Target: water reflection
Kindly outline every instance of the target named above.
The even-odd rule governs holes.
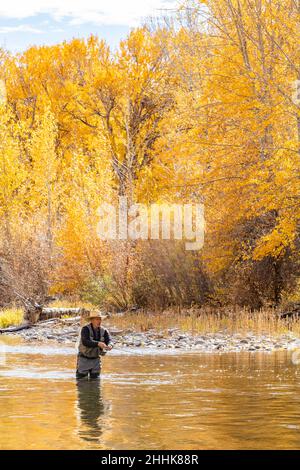
[[[279,352],[274,354],[256,353],[210,354],[144,355],[111,355],[104,360],[101,381],[75,380],[74,375],[76,364],[76,355],[50,354],[43,350],[36,350],[34,355],[21,347],[8,352],[6,363],[0,366],[0,448],[7,449],[218,449],[300,449],[300,366],[293,365],[290,352]]]
[[[77,415],[79,419],[78,432],[79,437],[86,441],[95,442],[101,442],[101,437],[103,432],[104,414],[109,411],[109,406],[104,401],[102,395],[101,379],[90,380],[86,379],[76,380],[77,392]]]

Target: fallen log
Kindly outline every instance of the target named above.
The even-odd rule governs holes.
[[[120,335],[124,333],[124,330],[123,329],[109,328],[109,331],[112,336],[113,336],[117,335],[116,336]]]
[[[80,316],[74,316],[76,317],[64,318],[57,319],[60,323],[70,325],[80,322],[80,321],[82,317]]]
[[[289,304],[287,311],[283,312],[280,313],[280,318],[282,319],[295,320],[300,318],[300,305],[299,303],[295,303],[290,305]]]
[[[31,324],[26,324],[15,327],[9,327],[1,329],[0,330],[0,334],[7,333],[15,332],[19,331],[33,327],[33,325]]]
[[[51,318],[51,319],[39,321],[38,324],[39,325],[44,325],[55,323],[61,319],[57,318],[59,319],[55,318]]]
[[[284,312],[280,314],[280,318],[283,319],[296,319],[300,318],[300,311],[292,311],[288,312]]]
[[[38,321],[42,321],[61,317],[67,315],[65,316],[83,317],[89,315],[89,310],[82,308],[55,308],[45,307],[38,305],[33,305],[28,308],[26,308],[24,316],[25,320],[31,323],[37,323]]]
[[[77,317],[82,315],[84,309],[80,308],[42,308],[41,314],[40,315],[39,320],[45,320],[55,318],[59,318],[65,315],[68,316],[75,316]]]

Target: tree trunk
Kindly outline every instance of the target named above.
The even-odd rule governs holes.
[[[281,264],[282,264],[281,260],[275,260],[273,264],[274,268],[274,303],[276,307],[280,304],[281,300],[281,295],[283,287],[283,282],[281,270]]]
[[[54,318],[59,318],[65,315],[76,316],[81,316],[83,317],[88,315],[89,311],[83,308],[48,308],[40,306],[35,306],[37,307],[31,306],[33,307],[26,308],[24,318],[24,320],[30,323],[35,323],[39,321]]]

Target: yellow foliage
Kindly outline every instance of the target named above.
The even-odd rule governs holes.
[[[0,328],[6,328],[13,325],[16,326],[22,323],[23,319],[23,311],[22,309],[12,308],[7,308],[5,309],[0,311]]]
[[[289,250],[296,259],[300,212],[299,158],[300,146],[300,119],[299,104],[293,100],[293,84],[299,77],[300,14],[295,2],[288,1],[208,0],[194,5],[187,22],[153,31],[146,27],[134,29],[113,54],[105,42],[94,36],[52,46],[32,47],[20,55],[3,54],[0,73],[6,88],[6,102],[0,105],[0,209],[2,250],[12,245],[12,234],[32,233],[47,244],[50,275],[49,286],[53,290],[73,292],[88,278],[111,275],[109,268],[115,251],[96,237],[97,209],[102,202],[116,202],[119,195],[128,195],[130,202],[204,202],[206,218],[206,242],[201,257],[210,271],[216,273],[226,270],[236,262],[268,258],[281,259]],[[125,268],[127,283],[135,276],[128,262]],[[16,230],[19,223],[24,229]]]

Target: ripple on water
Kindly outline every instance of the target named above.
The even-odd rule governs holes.
[[[49,356],[62,355],[74,355],[75,351],[74,347],[59,347],[55,346],[33,345],[5,345],[5,353],[15,354],[22,355],[20,354],[27,355],[45,355]]]
[[[76,354],[76,348],[73,346],[61,346],[39,345],[24,345],[5,345],[5,353],[29,355],[40,355],[55,356],[68,355],[68,356]],[[157,356],[162,355],[170,355],[170,356],[187,354],[191,355],[196,353],[193,351],[188,351],[177,349],[161,349],[153,347],[146,347],[136,348],[132,347],[120,348],[120,349],[116,347],[108,354],[114,356],[138,356],[153,355]]]
[[[9,370],[4,369],[0,370],[0,377],[15,378],[29,379],[46,380],[59,380],[74,379],[74,373],[68,370],[54,371],[49,370],[45,371],[43,370],[23,369],[19,369],[13,368],[15,369],[7,369]]]
[[[160,373],[162,372],[154,373],[132,373],[129,375],[123,374],[105,373],[101,374],[101,380],[108,381],[112,383],[127,385],[163,385],[174,384],[176,377],[172,377],[170,374]],[[4,369],[0,370],[0,377],[12,378],[29,379],[45,381],[46,380],[50,381],[65,380],[75,381],[74,370],[69,369],[59,370],[49,370],[34,368],[35,369],[25,368],[16,368],[12,369]]]

